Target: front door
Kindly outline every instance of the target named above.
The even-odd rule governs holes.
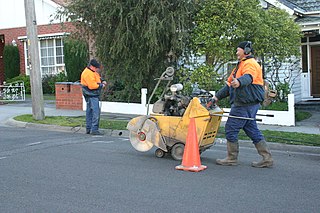
[[[310,72],[311,78],[311,95],[316,98],[320,98],[320,46],[311,46],[311,74]]]

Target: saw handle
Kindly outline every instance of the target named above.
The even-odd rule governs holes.
[[[260,114],[258,113],[255,115],[260,116],[271,117],[275,117],[274,116],[273,114]],[[224,111],[224,113],[230,113],[228,111]]]
[[[254,118],[241,117],[237,116],[228,115],[218,114],[210,113],[211,116],[227,117],[229,117],[238,119],[249,120],[253,120],[257,121],[262,122],[262,119]]]

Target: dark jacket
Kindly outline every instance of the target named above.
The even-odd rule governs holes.
[[[263,85],[262,70],[260,66],[253,57],[249,57],[242,60],[238,63],[237,67],[233,70],[228,79],[227,85],[222,88],[216,93],[216,97],[220,100],[230,95],[230,104],[236,106],[244,106],[253,105],[262,102],[264,99],[264,90]],[[239,88],[233,88],[230,84],[233,77],[237,78],[240,84]]]
[[[100,95],[102,86],[97,89],[91,90],[86,86],[83,86],[82,84],[82,90],[83,96],[88,97],[98,97]]]
[[[81,80],[82,90],[84,97],[98,97],[100,94],[103,84],[101,83],[101,79],[100,74],[92,70],[87,67],[88,68],[85,68],[81,75]]]

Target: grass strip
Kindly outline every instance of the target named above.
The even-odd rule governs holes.
[[[45,116],[44,120],[34,120],[31,114],[24,114],[26,115],[21,115],[14,117],[15,120],[25,122],[42,124],[55,125],[65,126],[74,127],[85,127],[85,116]],[[105,129],[121,130],[125,130],[127,125],[128,121],[114,120],[109,120],[101,119],[100,122],[100,128]]]
[[[261,131],[265,138],[267,142],[273,142],[286,144],[299,145],[316,146],[320,146],[320,134],[309,134],[294,132],[275,131],[267,130],[261,130]],[[239,139],[242,140],[250,140],[250,138],[246,136],[246,135],[242,129],[239,133]],[[225,134],[224,127],[220,127],[218,133],[217,137],[225,138]]]

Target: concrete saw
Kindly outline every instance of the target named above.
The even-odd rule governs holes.
[[[156,123],[149,118],[149,116],[140,116],[135,118],[134,118],[128,123],[127,128],[130,132],[129,136],[131,144],[137,151],[144,152],[149,151],[154,145],[158,147],[167,153],[167,149],[163,138],[160,133],[159,129]]]

